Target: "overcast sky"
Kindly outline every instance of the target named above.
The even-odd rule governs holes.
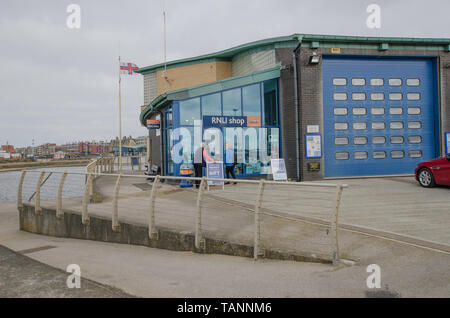
[[[109,140],[119,134],[118,107],[118,60],[119,49],[123,60],[134,63],[141,67],[161,63],[163,59],[162,12],[164,0],[39,0],[0,0],[0,7],[0,143],[21,146],[31,145],[33,137],[36,145],[48,142],[62,143],[83,140]],[[271,37],[290,35],[296,33],[377,36],[430,37],[450,37],[450,0],[375,0],[371,1],[353,0],[165,0],[167,16],[167,60],[180,59],[218,51],[249,42]],[[143,103],[143,80],[141,75],[125,76],[122,82],[122,97],[123,135],[142,136],[148,132],[139,123],[140,107]],[[373,2],[381,6],[381,29],[368,29],[366,7]],[[66,11],[69,4],[78,4],[81,8],[81,29],[69,29],[65,23],[69,15]]]

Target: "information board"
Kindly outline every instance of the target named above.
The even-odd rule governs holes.
[[[305,137],[306,154],[306,158],[321,158],[322,156],[321,141],[321,135],[317,134],[306,134]]]
[[[206,165],[206,170],[207,178],[210,179],[224,179],[223,162],[207,162]],[[207,184],[208,186],[208,191],[210,186],[218,186],[222,185],[224,188],[224,182],[222,181],[208,180]]]
[[[446,150],[446,154],[449,155],[450,153],[450,132],[446,132],[445,135],[445,140]]]
[[[287,175],[285,163],[284,159],[271,159],[271,167],[274,181],[287,181]]]

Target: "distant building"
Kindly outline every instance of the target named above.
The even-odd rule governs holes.
[[[1,148],[1,150],[6,152],[9,153],[15,153],[15,150],[13,145],[2,145]]]

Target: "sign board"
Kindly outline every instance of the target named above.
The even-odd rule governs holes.
[[[224,179],[223,162],[207,162],[206,165],[206,174],[207,178],[216,179]],[[224,183],[225,182],[221,181],[208,180],[207,185],[208,183],[208,191],[210,186],[217,186],[222,185],[224,188]]]
[[[160,120],[147,120],[147,128],[150,129],[160,129]]]
[[[278,181],[287,181],[287,175],[285,163],[284,159],[271,159],[271,168],[273,176],[273,180]]]
[[[318,125],[307,125],[307,133],[319,133],[320,131],[320,126]]]
[[[339,48],[331,48],[331,53],[334,54],[340,54],[341,53],[341,49]]]
[[[446,132],[445,135],[445,144],[446,154],[449,155],[450,153],[450,132]]]
[[[306,154],[306,158],[321,158],[322,156],[321,141],[321,135],[317,134],[306,134],[305,137]]]
[[[320,170],[320,162],[310,162],[308,163],[307,164],[307,170],[310,172],[319,172]]]
[[[203,116],[203,127],[206,128],[234,127],[261,127],[261,116]]]

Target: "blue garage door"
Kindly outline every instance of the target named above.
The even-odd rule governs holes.
[[[404,59],[324,57],[323,62],[324,145],[325,177],[333,177],[408,174],[413,173],[417,163],[436,157],[436,126],[435,122],[436,104],[433,67],[434,63],[432,59]]]

